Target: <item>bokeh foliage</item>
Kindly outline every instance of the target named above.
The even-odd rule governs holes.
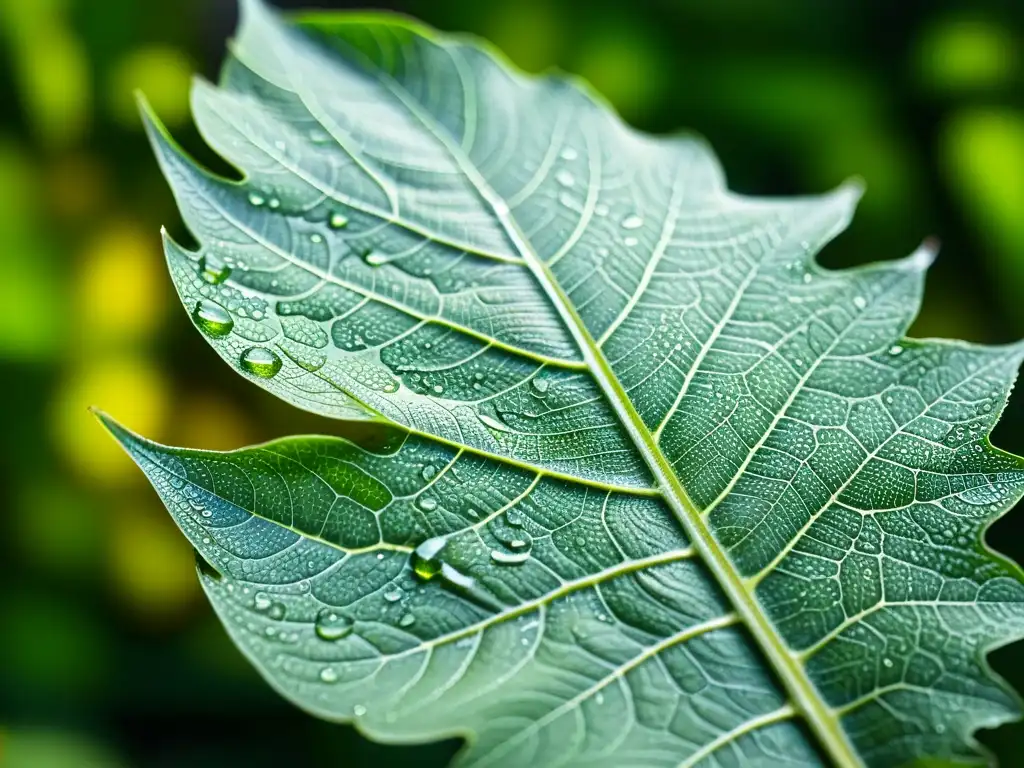
[[[99,404],[130,427],[161,441],[204,448],[233,448],[275,436],[308,432],[346,434],[347,426],[305,416],[247,385],[215,357],[178,309],[160,254],[159,225],[185,236],[136,118],[131,91],[138,86],[191,152],[216,165],[187,120],[190,72],[213,78],[236,12],[233,0],[33,0],[0,2],[0,249],[0,367],[6,411],[0,438],[0,628],[0,766],[279,765],[285,760],[313,765],[344,754],[346,766],[404,764],[415,754],[419,765],[443,765],[455,744],[400,749],[367,743],[350,729],[313,720],[277,698],[233,650],[198,591],[190,552],[141,476],[85,411]],[[1024,338],[1024,34],[1024,7],[1013,0],[907,0],[898,4],[855,0],[644,0],[591,7],[582,15],[575,0],[481,3],[470,0],[382,2],[443,29],[472,31],[489,38],[529,71],[556,65],[589,78],[631,122],[647,130],[695,129],[711,139],[737,191],[758,194],[817,193],[859,174],[869,189],[852,229],[824,252],[824,262],[836,266],[905,255],[926,235],[938,235],[944,243],[914,334],[996,342]],[[1003,519],[989,535],[994,546],[1024,561],[1024,513]],[[1017,395],[995,437],[1001,447],[1024,453],[1024,406]],[[1007,765],[1024,764],[1016,747],[1024,726],[1013,725],[983,736]],[[995,653],[994,667],[1024,690],[1024,645]]]

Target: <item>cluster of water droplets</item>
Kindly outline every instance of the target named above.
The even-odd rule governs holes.
[[[520,565],[530,560],[533,543],[533,538],[525,528],[522,514],[514,509],[510,509],[502,516],[492,521],[490,528],[491,532],[502,547],[492,549],[490,556],[493,562],[502,565]]]

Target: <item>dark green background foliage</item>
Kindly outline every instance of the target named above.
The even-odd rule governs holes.
[[[219,361],[180,311],[160,255],[159,225],[184,238],[174,205],[143,137],[130,92],[140,86],[187,148],[216,169],[224,167],[198,139],[187,116],[188,76],[195,69],[213,78],[236,12],[233,0],[35,0],[0,3],[0,251],[5,269],[0,285],[0,365],[6,405],[0,464],[0,766],[352,765],[443,765],[457,744],[404,749],[367,743],[350,729],[313,720],[276,696],[232,647],[197,588],[189,549],[140,475],[84,410],[100,404],[128,426],[165,443],[229,449],[272,437],[309,432],[354,436],[362,429],[305,415],[244,382]],[[737,191],[753,194],[819,193],[858,173],[869,189],[851,230],[824,251],[822,263],[833,267],[905,255],[930,233],[944,241],[913,335],[1000,342],[1024,338],[1024,51],[1024,10],[1017,0],[870,2],[863,0],[640,0],[579,13],[572,0],[527,0],[505,3],[413,0],[389,4],[444,30],[471,30],[488,38],[529,71],[556,65],[589,78],[634,125],[653,132],[689,127],[709,137]],[[1024,560],[1024,517],[1015,512],[992,529],[989,542],[1018,561]],[[1018,394],[993,437],[997,446],[1024,454],[1024,408]],[[982,736],[1007,765],[1016,765],[1024,726],[1012,725]],[[995,652],[991,663],[1019,689],[1024,689],[1024,645]]]

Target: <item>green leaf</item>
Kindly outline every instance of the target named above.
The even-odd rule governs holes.
[[[358,446],[336,437],[298,437],[227,454],[161,447],[106,422],[149,477],[201,558],[201,580],[233,639],[278,691],[319,717],[356,722],[371,737],[392,742],[466,736],[462,765],[616,765],[901,764],[923,757],[981,760],[972,732],[1018,716],[1017,699],[988,670],[983,654],[1024,632],[1024,575],[983,544],[984,529],[1024,493],[1023,460],[992,448],[987,438],[1009,393],[1024,346],[989,347],[903,338],[918,308],[931,245],[902,260],[836,273],[815,265],[814,254],[847,225],[859,191],[851,184],[822,197],[770,200],[730,194],[710,150],[693,137],[647,137],[628,128],[582,83],[559,76],[526,78],[483,45],[381,15],[319,15],[288,26],[250,0],[220,85],[196,84],[193,111],[207,141],[245,174],[242,182],[219,178],[194,165],[148,114],[147,128],[199,252],[165,241],[171,273],[187,310],[218,352],[245,376],[293,404],[328,416],[376,420],[391,426],[384,446]]]

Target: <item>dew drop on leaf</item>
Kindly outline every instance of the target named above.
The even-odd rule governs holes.
[[[412,568],[416,576],[425,581],[432,579],[441,571],[442,563],[440,559],[441,554],[447,544],[447,539],[443,537],[434,537],[423,542],[412,552],[411,561]]]
[[[276,353],[263,347],[254,347],[244,352],[240,360],[241,367],[246,371],[262,378],[270,378],[277,374],[282,366],[282,361]]]
[[[347,217],[340,213],[333,213],[329,219],[329,226],[333,229],[341,229],[346,227],[348,223]]]
[[[209,336],[216,338],[224,337],[231,333],[235,322],[224,307],[208,298],[198,301],[192,313],[193,320],[199,329]]]
[[[317,614],[315,622],[315,631],[318,637],[327,641],[337,641],[350,635],[354,627],[354,621],[350,618],[339,613],[333,608],[325,608]]]
[[[410,613],[406,613],[400,618],[398,622],[399,626],[404,628],[410,626],[415,623],[415,616]]]
[[[491,553],[491,559],[496,563],[504,565],[516,565],[524,563],[530,559],[531,555],[529,550],[517,552],[508,552],[494,548]]]
[[[643,220],[640,216],[633,214],[628,216],[621,222],[621,226],[625,229],[635,229],[640,228],[643,224]]]
[[[330,684],[337,682],[338,678],[337,672],[331,667],[325,667],[319,672],[319,677],[322,682]]]
[[[198,267],[199,273],[203,280],[209,284],[216,285],[223,283],[229,276],[231,272],[231,268],[222,260],[218,257],[212,254],[203,254],[198,261]]]
[[[482,423],[491,429],[502,432],[508,432],[509,430],[506,426],[496,419],[484,413],[478,413],[477,416]]]

